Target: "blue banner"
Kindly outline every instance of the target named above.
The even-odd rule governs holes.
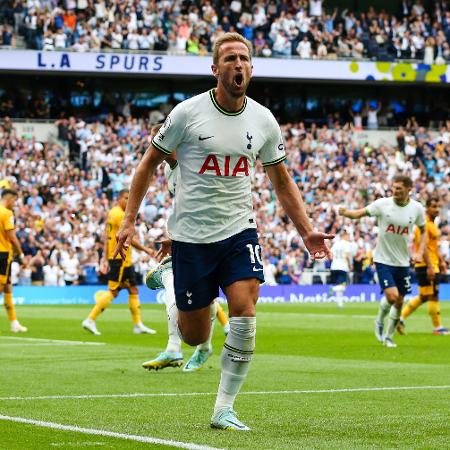
[[[107,290],[107,286],[95,286],[74,286],[52,287],[30,286],[13,286],[13,300],[15,304],[23,305],[40,304],[54,305],[73,304],[94,304],[94,293],[100,290]],[[142,303],[164,303],[164,291],[152,291],[142,285],[140,288],[140,299]],[[128,291],[122,290],[114,301],[117,304],[128,304]]]
[[[20,305],[43,304],[94,304],[94,295],[97,290],[107,289],[107,286],[77,286],[55,287],[21,286],[14,286],[13,291],[13,299],[15,303]],[[306,286],[294,285],[283,285],[279,286],[261,286],[259,303],[328,303],[336,301],[330,285],[310,285]],[[380,301],[381,295],[379,285],[348,285],[343,294],[344,303],[359,303]],[[142,303],[164,303],[164,290],[152,291],[141,285],[140,290],[140,298]],[[450,284],[441,284],[440,289],[440,300],[450,300]],[[119,295],[113,302],[117,304],[126,304],[128,300],[128,294],[126,290],[122,290]],[[413,285],[412,297],[417,295],[417,286]],[[221,292],[221,301],[226,301]]]

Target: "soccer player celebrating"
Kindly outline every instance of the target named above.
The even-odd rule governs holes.
[[[312,257],[319,258],[329,256],[329,249],[324,240],[334,236],[314,231],[306,213],[300,193],[283,163],[286,156],[280,128],[270,111],[245,95],[252,75],[252,44],[237,33],[226,33],[217,39],[214,45],[212,71],[217,80],[216,88],[180,103],[173,109],[140,162],[132,182],[125,218],[118,236],[116,253],[125,254],[135,234],[135,221],[139,206],[146,192],[155,168],[175,149],[180,169],[173,210],[168,222],[168,233],[172,241],[171,251],[176,301],[178,326],[184,341],[190,345],[197,345],[206,341],[210,332],[210,305],[221,287],[227,299],[230,318],[230,331],[226,339],[222,354],[222,373],[211,423],[212,428],[240,430],[250,429],[237,418],[233,408],[234,401],[246,377],[255,347],[256,324],[255,307],[259,293],[259,284],[264,281],[261,253],[256,231],[256,221],[252,206],[251,185],[251,172],[258,156],[266,170],[282,206],[295,225]]]
[[[411,278],[409,273],[410,259],[408,248],[409,240],[416,224],[423,232],[425,225],[424,209],[420,203],[410,198],[410,192],[412,188],[412,181],[408,176],[398,175],[393,178],[392,188],[393,196],[379,199],[364,208],[356,210],[349,210],[344,207],[339,207],[339,214],[351,219],[359,219],[365,216],[376,217],[379,231],[378,241],[374,253],[374,258],[380,285],[385,294],[380,303],[378,315],[375,322],[375,334],[378,340],[388,347],[393,348],[397,346],[392,339],[400,317],[404,296],[411,291]],[[427,258],[427,273],[431,276],[433,269],[429,262],[428,253],[425,248],[425,234],[413,259]],[[384,319],[389,314],[387,330],[384,334]]]
[[[439,197],[433,196],[426,201],[426,225],[425,229],[426,239],[426,244],[430,260],[435,274],[434,278],[427,275],[427,264],[423,261],[418,261],[415,266],[416,276],[419,286],[419,295],[406,304],[402,311],[400,321],[397,327],[397,331],[401,334],[405,334],[405,320],[411,314],[422,304],[428,302],[428,312],[431,318],[433,329],[433,334],[438,335],[449,335],[449,329],[442,326],[439,301],[439,284],[440,274],[444,275],[448,269],[444,258],[439,252],[439,229],[434,220],[439,216]],[[415,232],[414,241],[415,251],[418,252],[421,241],[421,232],[419,228],[415,228]]]
[[[108,291],[99,291],[95,293],[95,298],[96,304],[91,311],[87,319],[82,322],[82,327],[87,330],[96,335],[102,334],[97,329],[95,321],[100,314],[106,309],[111,302],[119,293],[121,289],[126,288],[129,293],[129,307],[134,325],[133,333],[138,334],[155,334],[156,331],[145,326],[142,322],[141,317],[140,304],[135,271],[132,263],[131,246],[123,256],[115,256],[114,252],[116,236],[124,217],[129,194],[128,190],[124,189],[118,193],[117,205],[109,211],[106,224],[106,231],[104,252],[101,263],[101,271],[108,274]],[[140,244],[135,237],[132,241],[132,246],[141,251],[143,251],[152,256],[154,251]]]
[[[14,190],[10,189],[4,189],[1,194],[0,205],[0,293],[3,293],[4,299],[4,304],[10,323],[11,331],[15,333],[22,332],[26,332],[27,328],[23,326],[18,322],[12,296],[11,269],[11,264],[15,253],[21,259],[23,256],[21,247],[15,231],[14,215],[13,212],[14,205],[18,197],[18,193]]]

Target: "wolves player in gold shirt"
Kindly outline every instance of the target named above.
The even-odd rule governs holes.
[[[100,291],[96,292],[95,297],[96,304],[91,311],[87,319],[82,322],[82,327],[87,330],[96,335],[100,335],[95,322],[100,313],[104,311],[118,294],[121,289],[127,289],[129,293],[129,307],[134,325],[134,334],[155,334],[156,331],[147,327],[142,323],[141,316],[139,296],[134,268],[132,263],[131,246],[128,250],[124,259],[119,255],[115,258],[113,256],[116,243],[116,235],[125,216],[125,211],[129,194],[129,190],[121,190],[118,196],[117,205],[109,211],[106,226],[106,235],[104,253],[101,263],[101,271],[104,273],[108,272],[108,291]],[[138,250],[143,251],[152,257],[153,251],[139,243],[137,239],[133,239],[132,246]]]
[[[400,321],[397,327],[397,331],[401,334],[405,334],[405,319],[421,305],[427,302],[428,306],[428,310],[433,326],[433,334],[438,335],[448,335],[450,330],[442,326],[438,293],[439,295],[439,281],[440,275],[446,274],[447,268],[446,263],[442,255],[440,255],[438,246],[440,233],[435,221],[439,214],[439,198],[434,196],[428,199],[426,203],[426,243],[429,254],[429,257],[434,269],[434,277],[427,273],[427,268],[425,262],[416,263],[415,267],[416,275],[419,286],[419,295],[413,299],[403,308]],[[414,242],[416,252],[420,245],[421,231],[416,227],[415,231]]]
[[[19,332],[26,332],[27,328],[21,325],[17,319],[12,297],[11,268],[11,264],[13,259],[14,253],[21,258],[23,257],[20,244],[16,235],[15,228],[13,211],[14,205],[17,199],[18,195],[16,191],[9,189],[4,189],[1,194],[0,207],[0,293],[3,293],[4,299],[4,306],[11,324],[11,331],[16,333]]]

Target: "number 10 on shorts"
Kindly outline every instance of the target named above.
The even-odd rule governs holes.
[[[258,263],[262,266],[263,265],[262,260],[261,253],[261,249],[260,245],[247,244],[247,248],[249,249],[250,259],[251,263],[254,264]]]

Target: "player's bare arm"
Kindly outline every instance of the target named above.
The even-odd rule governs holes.
[[[278,198],[287,214],[293,222],[297,230],[300,234],[306,247],[310,253],[312,258],[320,259],[325,257],[331,258],[330,250],[328,246],[325,242],[326,239],[333,239],[335,235],[318,232],[314,230],[306,213],[305,208],[300,192],[290,176],[283,162],[265,168],[273,185]]]
[[[108,236],[105,228],[104,237],[104,243],[103,254],[100,263],[100,273],[104,275],[108,273],[109,269],[108,254]]]
[[[447,263],[445,257],[441,254],[439,254],[439,270],[441,275],[445,275],[447,272],[448,268]]]
[[[136,237],[135,236],[132,240],[131,245],[136,249],[139,251],[143,252],[150,256],[154,256],[154,251],[148,247],[142,245]]]
[[[366,208],[364,208],[353,210],[348,209],[344,207],[339,207],[338,212],[339,215],[349,218],[353,220],[357,220],[361,218],[369,215]]]
[[[353,271],[354,267],[353,269],[353,262],[352,257],[350,253],[348,253],[347,252],[346,257],[348,264],[348,266],[350,271]]]
[[[171,250],[172,240],[168,238],[165,238],[158,242],[161,246],[156,254],[156,258],[159,262],[166,256],[171,254]]]
[[[429,252],[426,244],[427,240],[428,233],[425,225],[419,227],[421,234],[421,239],[418,253],[413,255],[414,262],[418,262],[425,261],[427,268],[427,276],[430,281],[433,281],[435,278],[435,271],[432,263],[429,256]]]
[[[6,231],[7,236],[13,247],[13,252],[14,250],[15,255],[22,259],[23,255],[23,254],[20,243],[17,237],[16,233],[14,229]]]
[[[132,242],[135,232],[135,221],[141,203],[147,191],[151,179],[157,167],[166,159],[167,155],[157,149],[152,145],[150,145],[137,167],[135,174],[132,180],[126,210],[126,214],[119,231],[117,235],[117,245],[113,257],[114,259],[119,253],[125,260],[125,254]]]

